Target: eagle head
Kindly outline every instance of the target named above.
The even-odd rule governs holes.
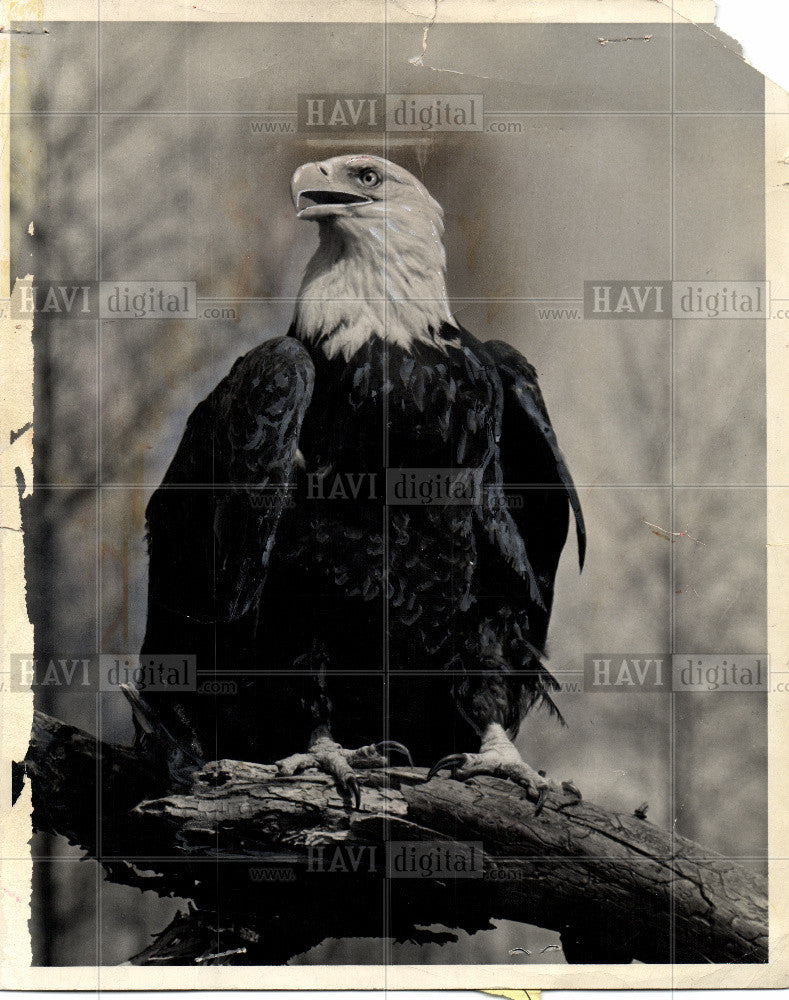
[[[297,337],[320,345],[329,357],[340,353],[348,358],[372,338],[380,338],[409,349],[416,340],[438,342],[447,325],[454,329],[447,302],[442,208],[418,179],[397,164],[377,156],[356,153],[301,165],[292,176],[291,191],[297,218],[319,222],[319,247],[308,265],[300,288],[294,321]]]
[[[443,225],[443,210],[421,182],[406,170],[383,158],[371,155],[347,155],[302,165],[295,171],[291,183],[291,191],[298,218],[306,219],[331,219],[349,231],[362,228],[378,221],[385,215],[394,215],[404,222],[412,213],[416,220],[435,230],[431,235],[440,242]]]

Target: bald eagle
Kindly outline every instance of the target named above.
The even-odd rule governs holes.
[[[276,761],[287,775],[315,766],[334,776],[340,790],[359,801],[358,768],[384,766],[390,753],[409,748],[415,762],[462,779],[487,773],[516,781],[539,806],[556,784],[524,762],[512,742],[527,711],[540,703],[559,715],[550,695],[559,687],[543,661],[558,561],[574,514],[581,567],[586,537],[578,497],[552,428],[534,370],[516,349],[502,342],[480,342],[452,317],[446,292],[442,210],[420,181],[398,165],[376,156],[351,154],[303,165],[292,176],[292,195],[297,218],[318,222],[319,246],[306,268],[289,331],[247,352],[191,415],[173,461],[148,505],[149,593],[143,656],[192,653],[197,659],[198,691],[146,693],[146,710],[137,712],[138,740],[151,748],[155,729],[168,734],[170,765],[222,758]],[[422,486],[450,482],[462,492],[437,498]],[[517,485],[520,503],[508,506],[507,485]]]

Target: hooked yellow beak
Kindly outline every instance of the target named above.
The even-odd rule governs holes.
[[[336,183],[332,175],[331,166],[320,162],[303,164],[295,172],[291,181],[291,193],[297,218],[310,220],[351,213],[353,206],[370,203],[372,199],[354,190],[347,183]]]

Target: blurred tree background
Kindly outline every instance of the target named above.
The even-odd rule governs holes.
[[[647,799],[650,819],[763,870],[766,866],[766,698],[759,694],[593,694],[580,690],[586,653],[757,653],[766,650],[764,326],[758,321],[655,322],[610,322],[541,318],[539,308],[578,305],[585,279],[759,280],[764,277],[762,81],[715,33],[676,25],[672,63],[670,26],[646,25],[644,43],[600,46],[600,35],[622,35],[622,25],[433,25],[422,64],[422,25],[223,25],[51,23],[48,34],[13,38],[12,276],[62,281],[196,280],[198,293],[234,309],[225,319],[111,321],[40,316],[36,322],[35,447],[37,482],[26,537],[28,597],[41,656],[138,651],[144,630],[146,585],[145,506],[172,456],[189,413],[246,349],[287,330],[302,270],[316,242],[315,227],[296,222],[289,196],[289,176],[300,163],[346,152],[382,152],[381,136],[311,138],[295,131],[254,131],[252,122],[291,122],[299,92],[484,93],[485,109],[508,130],[393,136],[387,154],[420,177],[445,208],[449,290],[458,319],[481,339],[504,338],[522,350],[537,368],[551,416],[581,494],[589,536],[587,567],[580,577],[571,541],[559,572],[549,663],[568,688],[558,699],[569,730],[539,715],[525,723],[519,741],[529,762],[576,781],[587,797],[628,812]],[[107,883],[99,865],[60,842],[36,836],[35,961],[57,965],[123,962],[164,926],[179,903]],[[443,947],[395,946],[392,962],[563,961],[551,933],[500,923],[494,931]],[[83,696],[40,693],[40,708],[112,741],[131,739],[130,714],[120,695]],[[380,943],[328,942],[301,960],[344,963],[381,960]],[[527,947],[534,957],[508,955],[510,947]]]

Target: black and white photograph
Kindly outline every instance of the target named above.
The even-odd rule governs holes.
[[[714,22],[714,3],[592,2],[588,13],[539,15],[505,3],[498,18],[449,0],[406,8],[386,3],[243,9],[97,12],[74,3],[62,17],[20,16],[3,29],[8,61],[6,345],[4,413],[2,715],[6,792],[0,865],[7,985],[17,988],[419,987],[429,965],[447,987],[785,986],[787,926],[777,900],[786,880],[781,734],[789,689],[786,629],[778,587],[786,578],[786,448],[774,410],[789,331],[785,200],[789,189],[789,100]]]

